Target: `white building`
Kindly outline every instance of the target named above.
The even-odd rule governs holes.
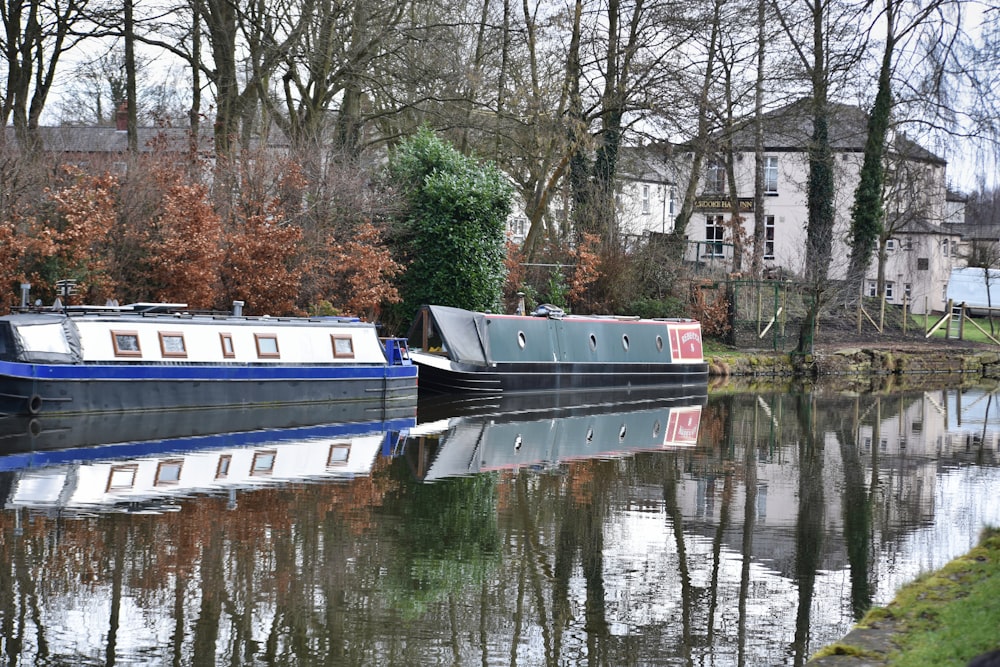
[[[889,303],[902,303],[905,296],[915,312],[944,310],[947,278],[952,267],[961,265],[955,248],[961,237],[941,225],[954,213],[947,205],[946,162],[901,134],[891,135],[887,167],[887,238],[886,297]],[[764,116],[764,265],[770,272],[792,277],[804,275],[808,216],[806,185],[809,171],[807,147],[811,139],[813,123],[808,100],[801,100]],[[830,268],[830,279],[844,279],[850,253],[848,242],[852,206],[861,168],[867,129],[866,112],[854,106],[833,104],[830,113],[830,138],[835,164],[833,263]],[[722,156],[708,156],[704,163],[693,214],[684,236],[689,242],[687,261],[710,262],[732,267],[733,231],[728,227],[731,208],[727,172]],[[733,132],[733,168],[745,239],[753,239],[755,151],[752,119],[747,121]],[[664,174],[664,183],[686,184],[694,155],[679,146],[672,161],[673,172]],[[622,205],[621,230],[634,233],[632,210],[637,204]],[[872,259],[865,285],[866,294],[877,279],[877,256]],[[653,216],[646,217],[644,231],[661,231],[662,224]],[[644,180],[636,180],[641,211]],[[744,248],[743,266],[749,266],[750,244]]]

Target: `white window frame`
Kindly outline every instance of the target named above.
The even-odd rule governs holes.
[[[726,171],[724,162],[720,159],[713,159],[708,162],[705,168],[705,185],[704,192],[707,194],[724,194],[726,186]]]
[[[641,187],[640,199],[641,207],[641,213],[644,215],[649,215],[651,211],[650,192],[650,186],[647,184],[642,184]]]
[[[872,280],[868,280],[866,283],[866,295],[869,297],[877,297],[877,281]]]
[[[765,234],[763,259],[772,261],[775,257],[775,223],[776,219],[774,215],[764,215]]]
[[[773,156],[768,156],[764,158],[764,190],[765,194],[778,194],[778,158]]]
[[[885,281],[885,297],[887,301],[894,301],[894,296],[895,287],[893,281]]]
[[[720,257],[724,256],[724,248],[723,243],[725,236],[724,216],[720,214],[706,216],[705,231],[706,246],[705,247],[705,256],[712,257]]]

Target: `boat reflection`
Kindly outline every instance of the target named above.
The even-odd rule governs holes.
[[[632,395],[629,402],[595,402],[595,398],[556,393],[546,398],[534,397],[530,400],[514,397],[492,405],[484,403],[437,405],[438,410],[446,408],[457,415],[423,422],[407,433],[404,453],[416,477],[424,481],[509,469],[529,468],[548,469],[579,459],[622,457],[639,451],[695,447],[705,398],[701,396],[666,397],[662,394]]]
[[[399,434],[415,425],[415,417],[381,421],[297,425],[309,419],[308,412],[238,410],[200,413],[122,414],[113,418],[89,416],[4,421],[0,462],[0,499],[8,510],[22,507],[63,512],[169,511],[177,498],[193,495],[228,493],[235,503],[234,492],[295,482],[335,481],[369,474],[378,455],[389,455],[398,445]]]

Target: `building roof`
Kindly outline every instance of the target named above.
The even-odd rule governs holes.
[[[924,219],[914,219],[906,222],[894,230],[894,235],[904,234],[923,234],[953,236],[961,236],[960,232],[952,230],[950,225],[941,225],[933,223]]]
[[[109,126],[69,126],[49,127],[38,127],[38,133],[45,151],[56,153],[91,154],[125,154],[128,149],[128,133]],[[140,152],[151,152],[159,148],[170,152],[187,152],[190,148],[190,130],[186,128],[162,127],[138,127],[137,132],[137,147]],[[213,139],[210,132],[202,131],[199,140],[199,151],[211,151]],[[16,145],[17,140],[13,127],[5,127],[7,145]]]
[[[813,126],[811,99],[803,98],[783,107],[765,113],[763,117],[763,131],[765,150],[773,152],[806,150],[812,139]],[[860,107],[841,103],[830,103],[829,126],[830,143],[835,152],[863,152],[867,136],[868,114]],[[947,161],[927,150],[901,133],[890,133],[890,148],[897,154],[910,159],[944,165]],[[754,119],[749,117],[741,120],[736,126],[732,134],[733,149],[740,152],[754,151]]]

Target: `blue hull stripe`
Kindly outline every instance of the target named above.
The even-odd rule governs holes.
[[[108,380],[161,380],[236,381],[361,379],[378,378],[414,378],[417,374],[417,366],[356,366],[334,365],[325,366],[245,365],[166,365],[31,364],[8,362],[0,362],[0,376],[14,379],[52,381],[58,380],[79,381]]]

